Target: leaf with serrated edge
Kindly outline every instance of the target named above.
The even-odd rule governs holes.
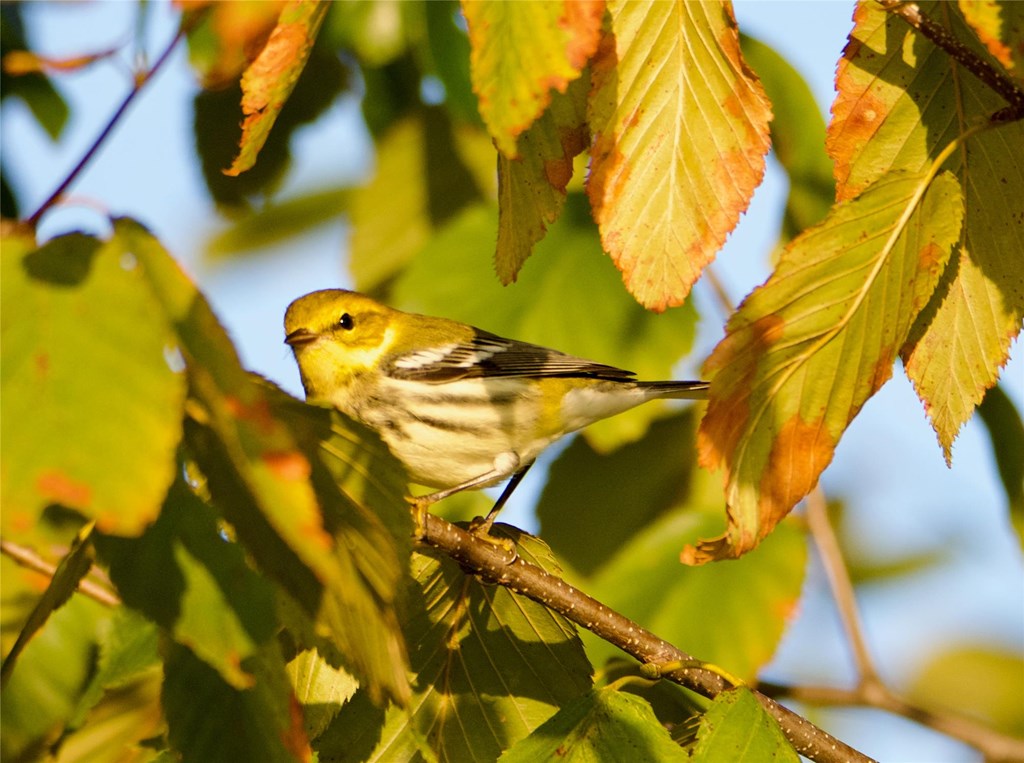
[[[682,560],[691,564],[735,557],[753,548],[814,485],[829,462],[844,430],[863,405],[891,375],[896,356],[920,310],[930,298],[959,236],[963,211],[958,181],[947,171],[929,183],[930,174],[898,173],[879,181],[853,201],[837,205],[824,222],[801,235],[784,250],[775,273],[746,299],[728,323],[727,334],[706,362],[705,370],[711,377],[710,403],[698,435],[699,462],[709,470],[724,467],[728,523],[725,535],[686,548]]]
[[[501,763],[533,763],[537,761],[557,760],[566,763],[589,763],[593,761],[620,761],[637,760],[638,751],[643,751],[642,759],[654,761],[689,761],[686,751],[674,742],[666,729],[661,725],[648,702],[640,697],[611,689],[605,688],[593,691],[567,705],[532,734],[512,747],[499,759]]]
[[[778,724],[746,687],[738,687],[719,694],[702,719],[692,751],[692,760],[698,763],[717,763],[721,761],[763,761],[767,763],[798,763],[800,758],[781,730]]]
[[[963,241],[943,281],[901,352],[905,369],[928,413],[948,462],[954,439],[987,390],[994,384],[1024,321],[1024,223],[1020,201],[1024,196],[1024,125],[1020,121],[1000,125],[972,135],[945,164],[961,181],[965,199]],[[834,161],[839,198],[848,198],[892,170],[918,171],[929,165],[940,150],[1005,106],[1005,101],[902,21],[873,3],[861,3],[854,13],[855,26],[836,72],[837,93],[826,146]],[[953,3],[922,3],[921,9],[985,59],[988,55]]]
[[[517,156],[516,138],[531,125],[549,104],[552,90],[564,92],[571,81],[577,78],[598,45],[604,3],[599,0],[538,0],[528,3],[510,3],[505,0],[464,0],[462,7],[467,24],[471,48],[471,76],[474,92],[478,95],[480,112],[500,152],[510,159]]]
[[[518,137],[520,156],[511,160],[500,153],[498,158],[499,220],[495,267],[500,281],[506,285],[515,281],[520,268],[532,252],[534,245],[544,236],[548,225],[556,220],[565,202],[567,185],[573,173],[573,158],[585,149],[589,139],[585,120],[586,100],[589,78],[580,77],[568,86],[566,93],[553,95],[551,105],[529,129]]]
[[[717,252],[747,206],[762,177],[769,144],[770,107],[759,82],[742,61],[735,22],[728,4],[687,0],[641,2],[618,0],[608,3],[611,25],[592,64],[592,89],[588,122],[595,135],[588,191],[605,250],[612,256],[630,293],[644,306],[659,311],[682,303],[705,266]]]
[[[447,557],[418,554],[413,559],[414,584],[408,596],[410,614],[404,628],[410,648],[414,693],[408,712],[391,707],[382,719],[371,706],[358,701],[360,693],[342,710],[317,747],[322,759],[384,761],[408,759],[424,746],[440,761],[490,760],[552,716],[560,706],[589,690],[591,669],[572,625],[545,607],[500,586],[482,584]],[[495,525],[497,531],[515,539],[521,558],[554,573],[558,568],[543,542],[502,525]],[[355,754],[352,733],[380,722],[370,749]]]
[[[329,5],[321,0],[293,0],[285,5],[278,22],[261,52],[244,73],[241,80],[243,94],[241,105],[245,118],[242,124],[242,135],[239,142],[239,154],[224,174],[235,177],[253,166],[280,112],[291,93],[305,65]]]

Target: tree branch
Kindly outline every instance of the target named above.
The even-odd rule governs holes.
[[[5,540],[0,539],[0,552],[10,558],[19,565],[52,579],[57,567],[42,557],[31,548]],[[77,590],[81,593],[109,607],[118,607],[122,602],[117,595],[94,582],[84,578],[78,583]],[[93,573],[97,568],[92,567]]]
[[[981,81],[1006,100],[1011,105],[993,116],[993,121],[1013,121],[1024,117],[1024,89],[1003,71],[995,67],[988,61],[976,53],[955,37],[945,28],[929,17],[922,13],[917,3],[900,0],[876,0],[886,11],[901,18],[912,27],[949,55]]]
[[[645,664],[662,665],[679,662],[692,664],[694,658],[617,612],[610,609],[557,577],[519,558],[510,561],[508,551],[429,513],[423,519],[417,539],[444,552],[487,582],[504,586],[514,592],[532,599],[601,637]],[[797,752],[819,763],[867,763],[872,760],[761,693],[754,693],[776,720]],[[664,677],[706,697],[713,698],[729,686],[720,674],[701,668],[687,666],[662,673]]]
[[[148,70],[136,74],[131,89],[99,134],[78,162],[53,192],[26,221],[27,225],[34,229],[43,215],[58,202],[70,185],[75,181],[110,135],[128,108],[146,85],[164,65],[180,41],[201,19],[206,13],[199,11],[184,14],[178,31],[166,48]]]
[[[987,761],[1024,760],[1024,740],[1011,737],[966,717],[928,710],[907,701],[884,687],[881,693],[866,694],[860,686],[851,689],[823,686],[792,686],[763,682],[758,687],[772,697],[787,697],[791,699],[816,705],[855,706],[876,708],[904,717],[966,743],[982,753]]]

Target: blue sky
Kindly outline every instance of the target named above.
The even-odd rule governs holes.
[[[983,426],[972,420],[955,444],[953,469],[947,469],[919,402],[899,370],[851,426],[822,482],[828,495],[848,499],[848,528],[883,560],[930,548],[948,548],[954,562],[898,587],[881,585],[863,589],[861,599],[868,635],[885,677],[906,680],[930,653],[946,644],[977,640],[1020,650],[1024,644],[1024,582],[1019,545],[1006,530],[1005,499],[997,480]],[[196,85],[182,50],[138,101],[103,152],[71,191],[80,204],[56,211],[44,220],[44,237],[78,227],[102,233],[106,225],[90,204],[146,222],[200,283],[237,344],[246,365],[301,395],[292,357],[282,342],[281,318],[288,302],[307,291],[348,283],[344,267],[346,227],[339,221],[253,257],[216,265],[200,257],[207,239],[225,225],[212,210],[193,156],[191,99]],[[35,208],[80,156],[127,90],[126,70],[108,63],[60,79],[75,118],[61,144],[52,144],[17,102],[4,101],[0,149],[26,209]],[[851,25],[851,2],[737,2],[739,27],[781,51],[803,73],[827,116],[835,65]],[[283,198],[302,189],[364,179],[372,169],[371,144],[359,124],[358,104],[351,98],[334,105],[325,118],[297,134],[294,165],[281,190]],[[849,681],[851,660],[819,576],[808,588],[803,607],[769,673],[790,680]],[[58,56],[101,49],[132,38],[135,3],[99,2],[86,4],[30,4],[25,8],[33,41],[42,52]],[[786,194],[785,179],[773,166],[746,216],[715,265],[736,300],[768,276],[767,256],[777,237],[778,210]],[[880,721],[879,714],[858,710],[833,728],[838,735],[882,760],[976,760],[971,750],[903,721]],[[706,354],[721,335],[722,317],[700,286],[694,295],[704,316],[699,353]],[[153,4],[148,49],[157,52],[170,37],[175,15],[166,3]],[[1002,379],[1018,407],[1024,409],[1024,368],[1018,344]]]

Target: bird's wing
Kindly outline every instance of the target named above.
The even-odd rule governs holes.
[[[503,338],[478,329],[472,341],[405,353],[392,359],[388,371],[391,376],[398,379],[432,382],[443,382],[469,378],[494,377],[582,377],[631,382],[636,377],[632,372],[572,356],[533,344]]]

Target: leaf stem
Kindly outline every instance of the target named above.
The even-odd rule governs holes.
[[[730,686],[720,674],[697,666],[701,663],[686,653],[557,577],[519,558],[510,560],[507,549],[491,543],[428,512],[419,528],[417,540],[442,551],[485,581],[503,586],[516,593],[527,596],[613,644],[645,664],[667,665],[678,662],[681,667],[663,673],[664,677],[711,699]],[[872,759],[844,743],[765,695],[755,692],[755,696],[776,720],[797,752],[818,763],[868,763]]]
[[[203,11],[184,14],[178,31],[165,49],[149,69],[135,74],[132,88],[90,146],[64,179],[50,195],[26,221],[27,225],[35,229],[43,215],[60,200],[65,192],[83,171],[111,134],[129,107],[145,86],[158,72],[168,60],[181,39],[191,31],[203,16]]]

